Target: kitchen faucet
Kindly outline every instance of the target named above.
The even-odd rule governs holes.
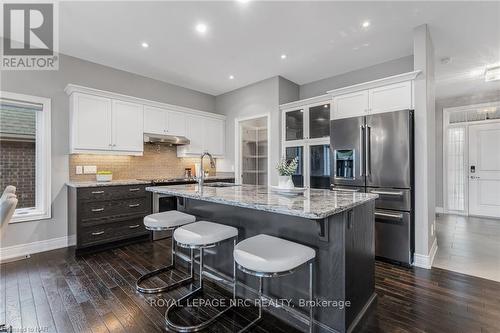
[[[210,153],[206,151],[207,152],[202,153],[201,157],[200,158],[200,175],[198,178],[199,190],[201,191],[203,188],[204,181],[204,177],[203,160],[205,156],[209,156],[210,160],[210,164],[212,168],[215,168],[216,167],[214,158],[213,157]]]

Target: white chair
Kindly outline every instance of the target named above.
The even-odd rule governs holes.
[[[174,231],[174,237],[178,246],[191,249],[199,249],[200,253],[199,260],[199,286],[194,290],[172,303],[167,309],[165,315],[166,324],[168,328],[177,332],[197,332],[209,326],[213,323],[223,314],[233,307],[233,303],[209,319],[197,325],[187,326],[176,325],[169,317],[170,311],[175,307],[179,307],[181,303],[203,292],[203,284],[204,266],[203,261],[204,249],[215,247],[224,241],[233,239],[233,246],[237,244],[238,230],[233,227],[206,221],[200,221],[192,223],[179,228]],[[235,298],[236,282],[236,267],[233,265],[233,302]]]
[[[146,229],[152,231],[161,231],[174,230],[184,225],[194,222],[196,220],[195,216],[191,215],[175,210],[162,212],[148,215],[144,219],[144,224]],[[156,288],[148,288],[139,286],[141,283],[157,275],[175,268],[175,260],[176,254],[174,238],[172,234],[171,259],[171,264],[169,265],[147,273],[141,276],[136,283],[136,289],[140,292],[150,294],[163,292],[175,288],[192,281],[193,277],[193,251],[191,250],[190,276],[172,284]]]
[[[238,268],[245,273],[258,277],[259,281],[258,298],[259,296],[258,317],[238,332],[244,332],[261,320],[262,314],[263,278],[278,277],[293,273],[295,269],[307,263],[309,267],[309,299],[310,303],[309,314],[309,332],[313,331],[313,310],[312,306],[313,290],[313,261],[316,255],[315,250],[307,246],[283,239],[263,234],[246,239],[236,245],[234,252],[234,260],[238,264]]]
[[[10,221],[14,213],[18,203],[17,195],[10,193],[5,194],[5,191],[4,193],[0,199],[0,225],[2,226]]]
[[[14,213],[18,203],[18,200],[15,194],[15,187],[11,186],[8,186],[0,198],[0,228],[4,227],[2,226],[10,221]],[[0,332],[11,333],[13,328],[10,326],[7,327],[4,323],[0,327]]]

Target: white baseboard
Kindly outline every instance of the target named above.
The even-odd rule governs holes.
[[[437,243],[437,239],[435,238],[428,255],[416,254],[414,254],[414,266],[427,269],[431,269],[438,247]]]
[[[24,244],[11,246],[9,247],[0,248],[0,262],[7,261],[11,259],[20,257],[24,257],[31,254],[48,251],[75,245],[76,243],[76,235],[67,236],[40,241]]]
[[[443,207],[436,207],[435,210],[435,212],[440,214],[444,214],[444,212],[445,212]]]

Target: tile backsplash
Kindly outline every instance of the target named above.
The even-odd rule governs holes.
[[[95,174],[88,174],[76,175],[76,166],[94,165],[97,166],[97,171],[112,171],[114,180],[123,179],[152,178],[172,178],[183,177],[185,168],[192,168],[194,175],[194,167],[195,163],[199,163],[199,158],[177,158],[176,147],[172,146],[162,145],[144,144],[144,152],[143,156],[93,155],[95,154],[81,154],[69,155],[69,167],[70,173],[69,177],[71,181],[90,181],[95,180]],[[215,169],[206,169],[211,167],[207,157],[204,165],[205,169],[209,171],[210,175],[215,175]]]

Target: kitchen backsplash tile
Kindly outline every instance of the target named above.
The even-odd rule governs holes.
[[[183,177],[185,168],[192,168],[194,174],[194,164],[199,162],[199,158],[177,158],[176,147],[164,145],[160,145],[144,144],[144,156],[127,156],[105,155],[81,154],[69,155],[69,167],[70,173],[69,177],[71,181],[88,181],[95,180],[95,174],[90,174],[76,175],[76,166],[97,165],[97,171],[112,171],[114,180],[123,179],[152,178],[172,178]],[[206,157],[205,169],[209,171],[210,175],[215,175],[216,169],[207,169],[211,165]]]

